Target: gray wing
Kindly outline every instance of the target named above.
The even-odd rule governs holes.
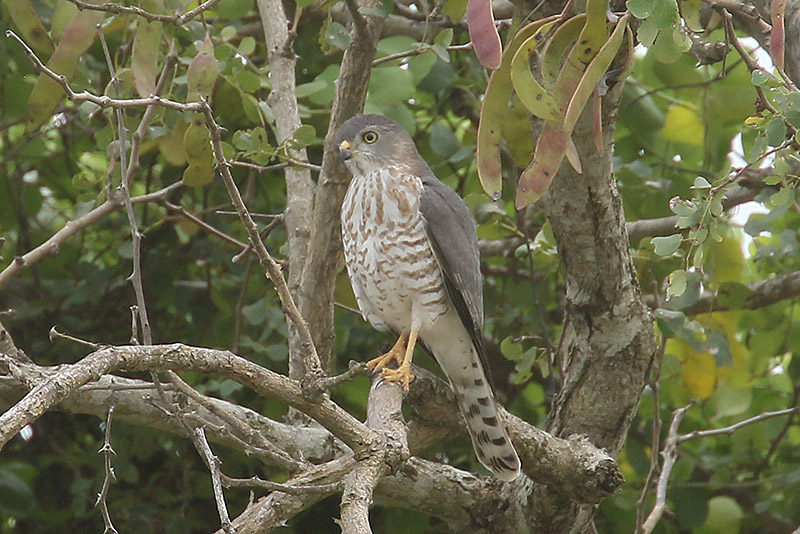
[[[481,331],[483,324],[483,305],[482,278],[480,270],[480,261],[475,224],[469,209],[455,191],[431,175],[423,176],[423,190],[420,202],[420,212],[426,222],[426,230],[436,258],[442,271],[447,291],[481,358],[486,356]]]

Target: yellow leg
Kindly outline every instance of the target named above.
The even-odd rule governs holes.
[[[412,330],[409,335],[404,357],[397,370],[383,368],[382,375],[387,381],[398,382],[402,385],[404,391],[408,391],[410,383],[415,377],[410,371],[410,366],[412,362],[414,349],[416,344],[418,334],[416,330]]]
[[[393,360],[399,365],[402,363],[405,350],[405,343],[408,338],[408,334],[404,332],[398,338],[396,342],[388,352],[367,362],[366,365],[370,370],[382,370]]]

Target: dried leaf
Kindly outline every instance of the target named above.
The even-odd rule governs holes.
[[[786,0],[772,0],[770,6],[770,13],[772,29],[770,36],[770,52],[773,62],[778,69],[783,70],[784,66],[784,55],[785,33],[784,22],[785,14]]]

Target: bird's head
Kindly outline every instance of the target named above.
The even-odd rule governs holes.
[[[336,140],[341,158],[353,174],[367,174],[376,169],[384,168],[405,161],[413,161],[414,157],[419,158],[413,141],[404,128],[396,122],[381,115],[365,114],[355,116],[344,123],[338,131]]]

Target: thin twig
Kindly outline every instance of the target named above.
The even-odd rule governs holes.
[[[235,531],[231,523],[230,517],[225,503],[220,473],[220,459],[214,455],[206,438],[205,432],[200,426],[194,431],[192,440],[203,458],[211,474],[213,490],[222,528],[228,534],[234,534]]]
[[[234,429],[248,439],[244,442],[258,448],[268,455],[273,463],[291,472],[296,472],[307,467],[306,463],[294,459],[287,453],[267,440],[259,433],[253,430],[246,422],[241,420],[228,411],[222,410],[207,397],[201,394],[184,381],[175,373],[171,371],[167,373],[175,389],[193,400],[218,417],[228,425],[230,429]]]
[[[414,49],[390,55],[373,60],[372,65],[374,67],[394,60],[407,58],[435,51],[434,45],[422,44],[420,46]],[[472,49],[472,42],[460,45],[454,45],[446,47],[446,51],[460,51]]]
[[[69,0],[80,9],[108,12],[116,14],[130,14],[139,16],[150,22],[157,21],[170,23],[177,27],[179,27],[195,17],[213,8],[218,4],[220,0],[208,0],[197,7],[181,15],[165,15],[152,13],[138,7],[132,6],[125,6],[115,3],[93,4],[77,0]]]
[[[313,384],[317,379],[323,376],[323,370],[308,325],[300,313],[294,301],[280,267],[268,251],[260,237],[258,228],[250,215],[249,211],[243,200],[230,172],[230,166],[225,157],[221,141],[221,130],[214,117],[211,107],[206,102],[204,111],[207,127],[211,135],[211,141],[218,167],[233,204],[248,233],[250,241],[262,264],[266,268],[267,274],[275,287],[284,311],[297,328],[301,339],[307,371],[304,384],[311,385],[307,390],[312,396],[314,388]]]
[[[348,371],[342,373],[334,376],[323,378],[319,380],[319,387],[324,390],[330,390],[342,383],[351,381],[358,376],[368,374],[368,369],[365,363],[351,360],[349,363],[349,367]]]
[[[692,403],[673,412],[672,418],[662,454],[663,464],[656,488],[656,501],[653,508],[641,528],[639,532],[643,534],[651,534],[657,525],[667,508],[667,488],[672,469],[678,457],[677,450],[677,446],[679,437],[678,430],[685,414],[692,405]]]
[[[197,102],[183,103],[162,98],[154,95],[147,98],[121,99],[95,95],[86,91],[76,92],[72,90],[66,77],[57,73],[46,67],[25,42],[11,30],[6,30],[6,37],[13,38],[21,45],[32,62],[36,71],[46,75],[58,83],[70,100],[91,102],[103,108],[132,108],[156,105],[181,111],[201,112],[204,108],[203,102]]]
[[[124,122],[123,108],[115,108],[118,124],[118,152],[120,160],[121,182],[117,189],[117,193],[120,197],[125,207],[132,239],[132,272],[128,279],[133,285],[137,308],[137,313],[142,332],[143,343],[150,346],[153,340],[144,294],[141,270],[141,240],[142,236],[139,230],[129,191],[130,187],[130,177],[127,173],[126,149],[127,141],[127,132]],[[117,98],[119,97],[119,79],[116,75],[103,32],[99,24],[97,30],[106,60],[114,85]]]
[[[112,417],[114,410],[113,405],[108,408],[104,434],[104,444],[98,452],[103,455],[105,476],[101,490],[95,503],[96,508],[99,504],[105,527],[104,534],[117,534],[117,531],[113,525],[110,515],[107,502],[107,496],[110,485],[116,478],[112,464],[112,459],[116,454],[112,447],[110,438],[111,432]]]
[[[52,343],[57,339],[62,339],[80,344],[88,347],[94,350],[100,349],[103,345],[89,341],[78,338],[70,335],[59,332],[54,325],[51,328],[49,332],[49,338]]]
[[[775,417],[786,415],[791,415],[800,412],[800,406],[781,410],[765,412],[723,428],[697,431],[693,431],[687,434],[678,436],[677,441],[679,444],[689,440],[719,435],[730,435],[740,428]]]
[[[177,213],[213,235],[224,241],[232,244],[243,250],[247,249],[248,245],[225,233],[204,221],[181,206],[170,202],[165,199],[162,199],[161,204],[169,210]]]

